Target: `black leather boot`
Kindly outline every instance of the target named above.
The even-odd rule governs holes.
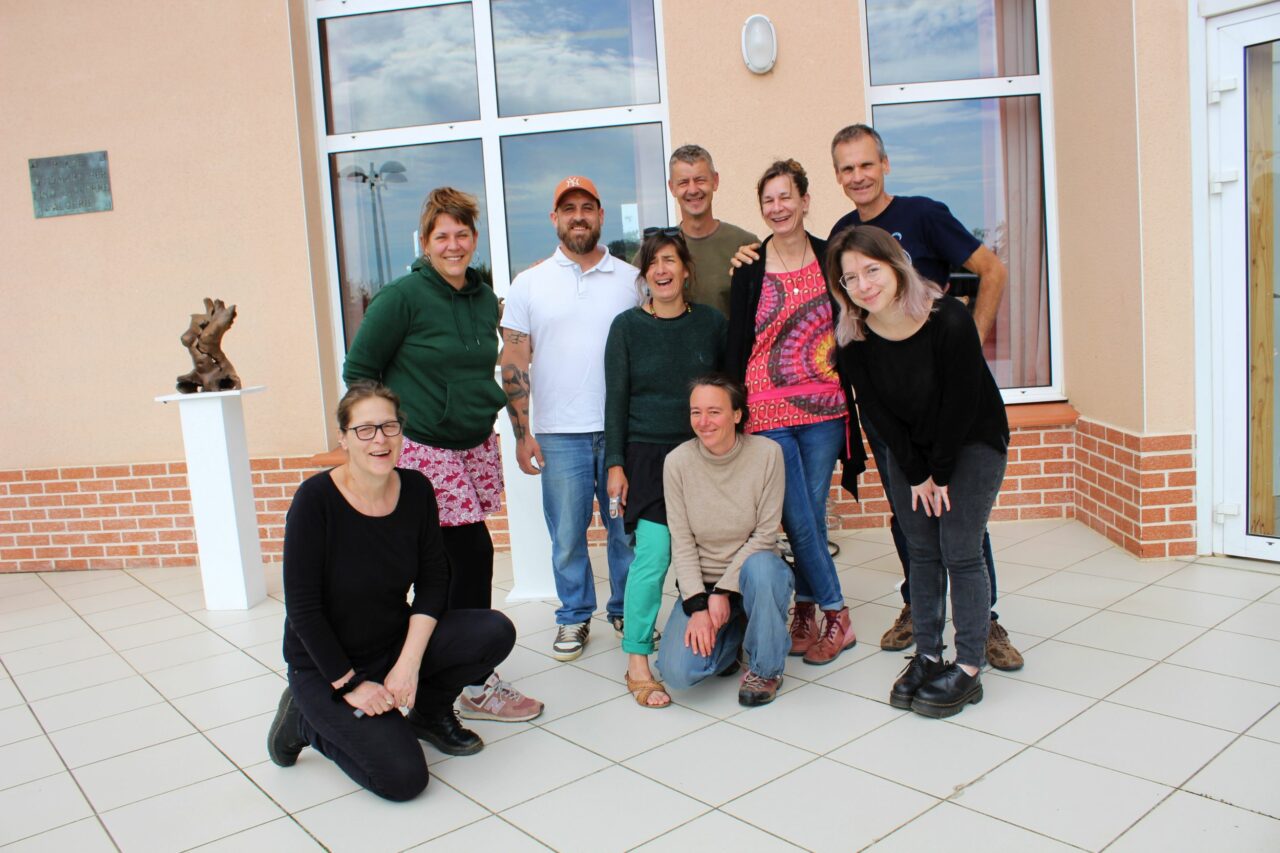
[[[906,710],[912,708],[912,700],[921,686],[941,672],[944,666],[941,660],[931,661],[919,654],[909,656],[909,661],[893,685],[889,700],[892,707]]]
[[[276,715],[269,729],[267,743],[268,752],[272,761],[279,766],[286,767],[294,765],[302,749],[308,745],[300,732],[301,713],[294,699],[290,688],[286,686],[280,698]]]
[[[420,713],[416,708],[409,711],[407,718],[419,739],[426,741],[445,754],[457,756],[469,755],[479,752],[484,746],[482,739],[474,732],[462,726],[453,708],[449,707],[442,710]]]
[[[922,715],[935,718],[945,718],[960,713],[967,704],[980,702],[983,697],[983,689],[979,672],[971,676],[967,674],[956,663],[950,663],[941,672],[917,690],[910,706],[911,710]]]

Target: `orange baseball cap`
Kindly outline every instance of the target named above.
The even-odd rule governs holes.
[[[594,183],[588,178],[581,176],[570,176],[565,178],[557,185],[554,196],[553,209],[558,208],[560,200],[569,192],[575,190],[582,190],[593,196],[598,203],[600,203],[600,195]]]

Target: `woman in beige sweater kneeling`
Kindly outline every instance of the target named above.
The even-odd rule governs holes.
[[[712,675],[731,672],[737,665],[739,648],[745,648],[750,663],[740,682],[739,703],[745,706],[765,705],[776,697],[790,643],[786,620],[793,591],[793,574],[775,551],[785,489],[783,454],[777,442],[742,432],[748,417],[743,386],[723,375],[713,374],[694,381],[690,398],[690,418],[696,438],[680,445],[667,456],[664,468],[664,487],[671,540],[671,560],[681,598],[671,612],[657,664],[665,683],[672,689],[685,689]]]

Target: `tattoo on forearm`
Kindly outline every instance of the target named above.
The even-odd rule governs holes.
[[[503,337],[505,342],[516,345],[521,344],[528,340],[529,336],[527,333],[520,332],[508,329],[503,329]]]
[[[512,364],[507,364],[502,367],[503,386],[508,398],[507,410],[509,414],[514,435],[517,441],[523,439],[529,432],[529,408],[530,388],[529,373]]]

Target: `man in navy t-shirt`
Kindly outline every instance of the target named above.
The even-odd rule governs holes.
[[[840,129],[832,141],[833,163],[838,183],[857,209],[842,217],[831,230],[829,240],[848,227],[861,224],[872,225],[888,231],[902,244],[918,273],[946,289],[952,270],[963,267],[980,277],[973,313],[980,339],[984,340],[993,325],[1007,279],[1007,270],[994,252],[971,234],[950,212],[945,204],[922,196],[891,196],[885,191],[884,180],[891,167],[879,132],[861,123]],[[1020,670],[1024,661],[993,613],[986,655],[991,666],[1004,670]],[[909,583],[903,583],[904,609],[882,638],[881,647],[887,650],[903,650],[913,642]],[[884,471],[888,451],[864,417],[863,421],[879,470]],[[895,517],[891,520],[892,534],[906,576],[910,569],[905,539]],[[984,535],[983,547],[988,569],[993,605],[996,597],[996,576],[989,536]]]

